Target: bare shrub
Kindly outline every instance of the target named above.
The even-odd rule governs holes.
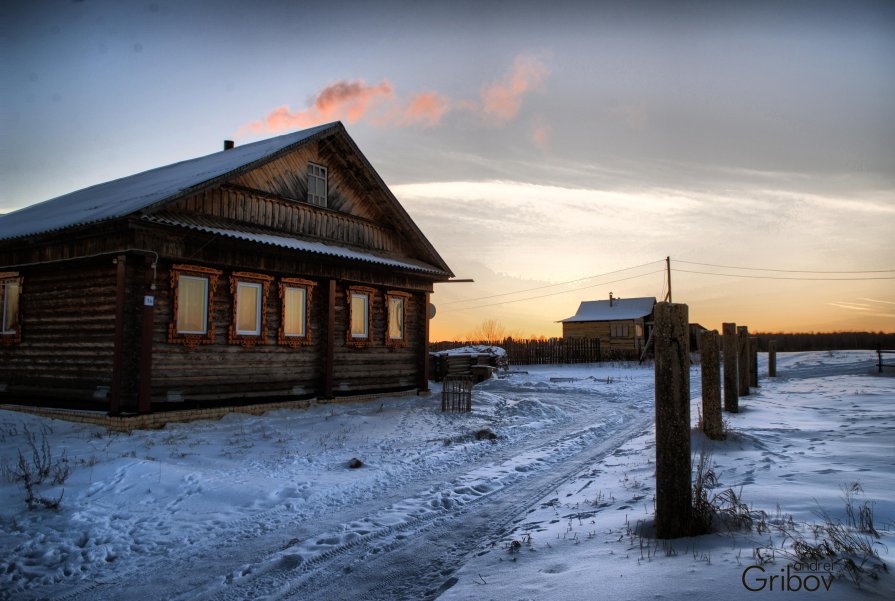
[[[48,481],[55,486],[63,485],[72,471],[65,451],[54,458],[46,435],[53,431],[46,426],[42,426],[39,437],[25,425],[22,431],[25,441],[25,452],[19,447],[17,462],[12,466],[5,465],[3,471],[7,481],[21,484],[25,491],[25,500],[30,510],[40,507],[55,510],[59,508],[64,494],[64,488],[57,498],[45,497],[36,488]]]

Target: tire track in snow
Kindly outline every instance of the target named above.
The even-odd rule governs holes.
[[[577,441],[565,440],[567,450],[516,478],[449,511],[435,512],[411,519],[334,548],[305,562],[293,565],[278,558],[273,559],[271,569],[250,576],[243,581],[234,581],[207,598],[222,601],[242,599],[405,599],[412,600],[432,598],[450,585],[450,575],[461,566],[467,555],[487,542],[496,542],[511,531],[512,527],[523,520],[524,509],[542,499],[568,479],[590,468],[628,440],[642,433],[651,423],[652,415],[639,415],[594,446],[588,433],[579,433]],[[562,443],[553,441],[545,446],[555,448]]]
[[[471,460],[473,468],[489,462],[506,461],[522,453],[559,445],[579,437],[589,429],[577,425],[583,420],[607,418],[622,412],[645,412],[645,406],[610,398],[607,409],[563,416],[550,425],[552,440],[538,440],[540,432],[489,448],[480,443],[471,445],[444,470],[434,473],[431,466],[412,466],[401,476],[402,486],[388,491],[388,482],[373,482],[380,504],[371,506],[363,497],[370,489],[347,491],[347,495],[318,511],[300,512],[290,502],[216,527],[206,540],[172,549],[168,557],[153,559],[129,570],[79,586],[54,598],[69,601],[98,598],[132,598],[136,587],[145,599],[164,599],[189,591],[185,596],[191,598],[199,594],[217,594],[208,590],[209,581],[222,572],[221,585],[215,588],[219,594],[224,589],[242,590],[251,581],[271,580],[273,573],[288,574],[291,579],[298,572],[311,575],[326,570],[325,566],[363,545],[367,547],[386,544],[400,546],[398,536],[405,532],[424,532],[443,518],[445,513],[433,511],[406,521],[375,528],[371,532],[348,541],[334,537],[332,547],[306,559],[301,555],[289,552],[289,534],[318,519],[325,523],[331,512],[343,520],[332,522],[331,532],[338,526],[361,520],[379,507],[405,500],[432,483],[459,478],[471,468],[459,459]],[[487,394],[537,398],[536,392],[498,391]],[[470,505],[481,505],[497,491],[491,491]],[[359,502],[360,507],[351,512],[352,504]],[[518,424],[506,423],[511,430]],[[644,387],[643,394],[650,394],[649,388]],[[256,570],[267,570],[266,574],[258,574]],[[271,567],[272,556],[277,559]]]

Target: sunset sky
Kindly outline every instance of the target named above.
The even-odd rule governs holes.
[[[690,319],[713,329],[730,320],[759,331],[824,331],[850,329],[895,331],[895,2],[444,2],[211,2],[82,0],[8,3],[0,34],[0,213],[104,181],[219,150],[225,137],[240,144],[339,119],[458,277],[476,281],[436,285],[432,340],[461,337],[489,318],[499,321],[511,334],[555,336],[582,300],[664,295],[664,257],[671,256],[673,300],[690,304]]]

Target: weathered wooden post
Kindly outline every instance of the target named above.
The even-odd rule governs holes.
[[[737,326],[737,333],[738,372],[738,393],[740,397],[749,396],[749,381],[750,367],[748,343],[748,326]]]
[[[657,303],[654,309],[656,438],[656,532],[659,538],[675,538],[689,535],[691,510],[690,402],[688,308],[686,304]]]
[[[759,386],[758,379],[758,337],[752,335],[749,339],[750,365],[750,386],[756,388]]]
[[[724,397],[724,409],[729,412],[738,413],[738,376],[737,331],[737,327],[735,323],[725,323],[722,325],[723,367]]]
[[[776,377],[776,340],[770,340],[768,348],[768,377]]]
[[[719,440],[723,438],[721,411],[721,390],[719,345],[717,331],[706,331],[700,333],[701,361],[702,408],[702,430],[710,439]]]

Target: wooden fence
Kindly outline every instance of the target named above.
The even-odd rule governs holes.
[[[570,339],[554,338],[543,340],[517,340],[508,338],[500,342],[439,342],[430,344],[430,351],[434,352],[472,345],[494,345],[502,347],[507,353],[507,357],[509,365],[594,363],[602,361],[599,338],[574,338]]]

